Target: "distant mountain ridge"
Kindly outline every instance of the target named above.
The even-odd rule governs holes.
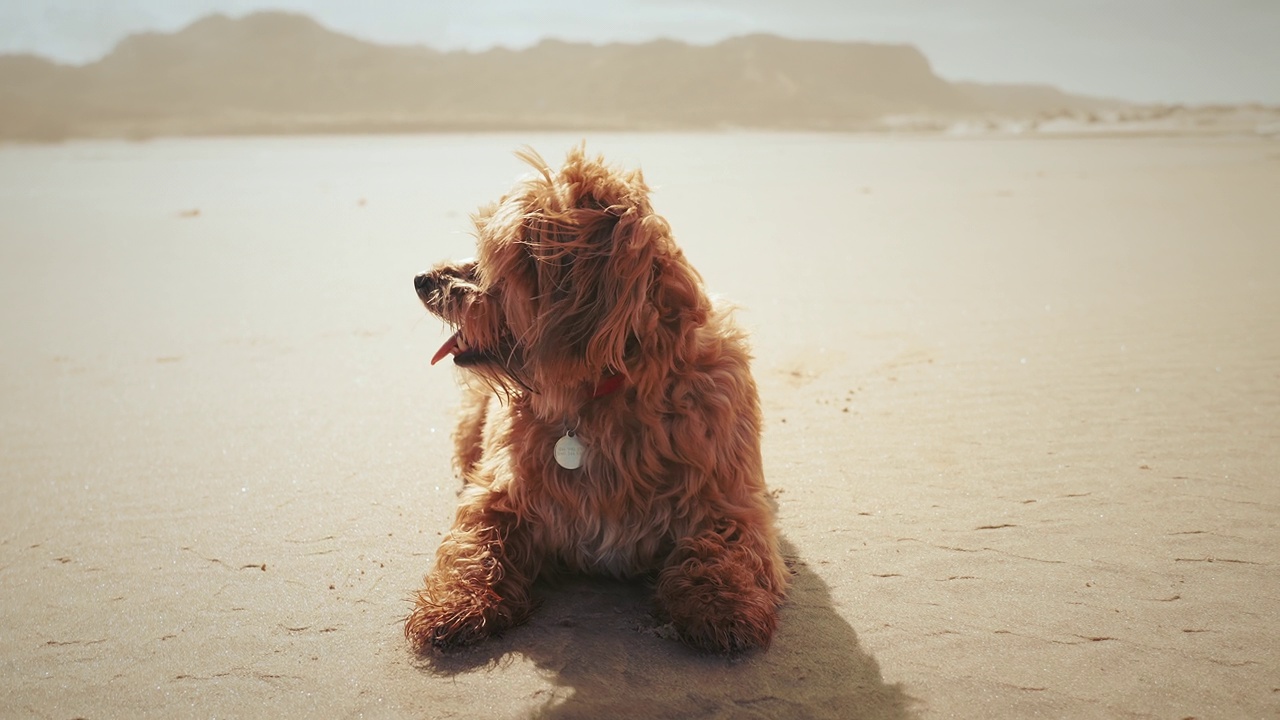
[[[219,15],[208,16],[174,33],[146,33],[127,37],[101,60],[82,66],[64,66],[30,55],[0,55],[0,139],[51,140],[73,137],[147,137],[160,135],[461,130],[658,130],[744,128],[824,131],[874,129],[887,117],[909,115],[960,117],[995,112],[1027,113],[1114,108],[1120,103],[1065,94],[1048,86],[997,86],[947,82],[934,74],[926,57],[913,46],[793,40],[769,35],[742,36],[705,47],[665,40],[636,44],[595,45],[550,41],[519,51],[498,48],[482,52],[443,52],[424,47],[377,45],[332,31],[303,15],[264,11],[237,19]]]

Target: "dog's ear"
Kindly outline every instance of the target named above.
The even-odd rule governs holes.
[[[594,199],[585,199],[585,204],[556,211],[543,208],[525,215],[523,230],[525,246],[533,259],[535,305],[524,340],[537,356],[549,362],[582,365],[595,369],[621,367],[621,353],[612,350],[620,338],[623,349],[634,322],[633,316],[643,304],[648,278],[643,268],[652,263],[648,250],[627,240],[635,213],[618,207],[599,207]]]
[[[669,362],[684,354],[678,340],[690,334],[686,331],[704,323],[709,306],[698,276],[673,241],[667,222],[651,210],[647,188],[640,171],[622,172],[606,166],[601,158],[590,159],[578,148],[571,151],[562,170],[554,179],[544,166],[525,202],[524,241],[535,261],[539,319],[525,340],[541,358],[574,362],[594,372],[602,370],[624,371],[629,356],[641,356]]]
[[[588,366],[619,371],[624,369],[629,344],[637,346],[657,329],[658,310],[652,301],[652,291],[659,269],[659,256],[662,250],[662,240],[667,237],[665,221],[643,208],[631,206],[619,213],[607,240],[608,254],[601,270],[596,276],[598,302],[594,329],[589,336],[585,350],[585,360]]]

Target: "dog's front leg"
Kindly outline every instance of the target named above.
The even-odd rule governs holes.
[[[446,649],[471,644],[524,620],[532,609],[530,587],[538,572],[537,561],[530,551],[527,535],[513,514],[495,509],[495,503],[503,495],[472,485],[464,492],[453,527],[438,549],[435,564],[425,580],[425,588],[417,592],[415,607],[405,624],[405,633],[416,650],[421,652],[429,648]]]
[[[777,611],[785,596],[787,572],[775,543],[770,536],[743,528],[731,521],[681,540],[659,574],[657,586],[658,601],[683,641],[697,648],[717,652],[733,652],[768,647],[777,624]]]

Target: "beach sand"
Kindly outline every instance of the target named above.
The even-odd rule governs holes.
[[[501,194],[524,169],[510,152],[526,143],[557,159],[579,136],[513,135],[92,142],[0,148],[0,705],[0,717],[846,718],[1045,717],[1255,718],[1280,716],[1280,143],[1260,138],[975,139],[735,134],[588,136],[589,148],[645,170],[655,201],[712,291],[734,301],[752,334],[765,419],[764,454],[796,583],[772,649],[735,658],[700,656],[668,638],[640,585],[581,579],[544,591],[545,605],[531,622],[475,649],[431,661],[410,654],[400,625],[455,506],[448,437],[458,394],[451,370],[426,364],[445,332],[417,303],[410,280],[434,261],[471,254],[468,213]]]

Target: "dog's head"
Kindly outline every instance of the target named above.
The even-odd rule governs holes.
[[[432,359],[433,364],[445,356],[507,393],[529,392],[542,398],[542,409],[556,413],[606,378],[620,375],[635,384],[649,377],[662,377],[672,364],[686,362],[694,350],[692,330],[706,322],[710,304],[697,275],[673,240],[666,220],[652,212],[646,185],[639,171],[620,171],[576,148],[557,173],[530,149],[517,154],[538,172],[496,203],[482,208],[473,216],[477,240],[476,260],[442,264],[415,278],[415,288],[424,305],[456,330]]]

